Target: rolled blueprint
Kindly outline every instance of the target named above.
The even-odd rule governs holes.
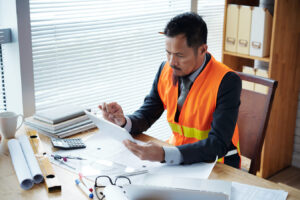
[[[32,176],[33,180],[35,184],[41,183],[43,180],[43,176],[38,163],[35,156],[27,136],[23,135],[18,138],[18,139],[22,148],[26,160]]]
[[[30,144],[26,136],[25,135],[18,137],[18,141],[17,139],[12,139],[8,141],[8,146],[12,161],[14,168],[20,184],[21,188],[27,190],[33,187],[34,183],[39,183],[43,181],[43,176]]]
[[[21,147],[19,141],[15,139],[12,139],[8,141],[8,146],[12,161],[17,177],[21,187],[22,188],[25,190],[27,190],[33,187],[34,183],[28,166]]]

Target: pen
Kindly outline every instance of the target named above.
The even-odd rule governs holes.
[[[93,192],[93,190],[87,183],[84,179],[86,178],[81,174],[83,173],[79,173],[79,178],[82,183],[88,188],[90,192]]]
[[[93,199],[93,193],[92,193],[83,185],[84,184],[79,181],[81,180],[76,179],[75,182],[78,187],[79,185],[79,187],[89,198]]]

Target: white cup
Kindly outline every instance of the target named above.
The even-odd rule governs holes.
[[[0,115],[0,130],[4,138],[7,139],[14,138],[16,131],[20,128],[23,123],[24,119],[23,115],[19,114],[18,116],[16,113],[7,111],[5,112],[1,112]],[[20,116],[22,120],[19,126],[17,126],[18,119]]]

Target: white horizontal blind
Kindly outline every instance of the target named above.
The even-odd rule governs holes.
[[[0,42],[0,80],[1,84],[0,89],[1,90],[0,95],[0,113],[1,111],[5,111],[7,110],[6,101],[5,81],[4,76],[4,68],[3,59],[2,46]]]
[[[149,93],[156,73],[161,62],[165,60],[165,51],[164,36],[157,33],[163,30],[168,20],[179,13],[190,11],[190,1],[186,0],[107,0],[30,0],[30,5],[33,55],[36,110],[40,111],[50,107],[68,103],[94,107],[103,102],[117,101],[123,108],[125,113],[130,114],[141,106],[144,98]],[[170,132],[165,116],[148,131],[149,134],[162,139],[168,138]]]
[[[208,36],[207,41],[208,47],[208,51],[213,55],[216,60],[221,61],[222,57],[222,45],[223,35],[224,11],[225,1],[223,0],[198,0],[198,14],[202,16],[204,20],[207,24],[208,30]]]

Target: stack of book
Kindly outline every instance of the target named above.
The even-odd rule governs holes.
[[[38,112],[34,115],[32,117],[26,118],[25,123],[28,126],[36,130],[41,133],[52,137],[56,137],[63,138],[84,131],[97,127],[93,123],[85,113],[83,108],[73,105],[63,105],[65,106],[56,107],[52,109],[45,110],[41,112]]]

